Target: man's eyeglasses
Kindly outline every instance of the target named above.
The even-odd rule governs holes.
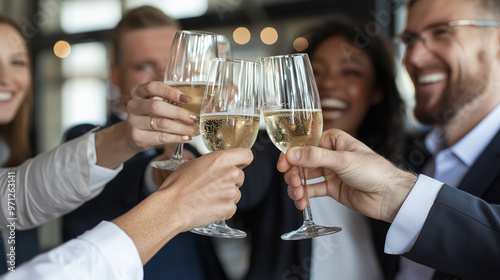
[[[454,27],[459,26],[488,27],[500,27],[500,21],[488,20],[458,20],[442,23],[438,23],[432,24],[424,28],[421,32],[417,33],[408,32],[406,31],[401,34],[394,37],[395,42],[400,42],[404,44],[407,51],[413,49],[418,40],[422,41],[427,48],[434,51],[449,45],[454,36]]]

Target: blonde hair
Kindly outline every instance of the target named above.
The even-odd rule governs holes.
[[[12,121],[4,125],[0,125],[0,134],[5,140],[10,150],[10,156],[4,167],[6,167],[19,165],[31,155],[31,147],[29,139],[29,129],[32,106],[32,86],[30,86],[22,103]],[[22,32],[18,24],[13,20],[0,14],[0,24],[6,24],[13,27],[22,37]],[[30,62],[28,67],[31,67],[31,59],[28,58]]]

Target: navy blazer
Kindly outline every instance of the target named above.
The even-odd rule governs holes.
[[[124,163],[123,170],[111,181],[106,185],[101,194],[87,202],[77,209],[63,217],[63,237],[65,241],[75,237],[92,228],[103,220],[111,220],[127,212],[145,198],[148,194],[145,190],[143,182],[143,176],[145,169],[152,159],[156,156],[156,152],[151,153],[139,153]],[[188,232],[184,232],[171,239],[144,267],[144,279],[208,279],[221,280],[226,279],[223,269],[217,259],[213,245],[208,237],[195,234]],[[94,128],[94,125],[84,124],[70,129],[66,135],[66,141],[81,135]],[[121,121],[118,117],[112,116],[108,125]],[[199,153],[195,149],[186,144],[185,147],[199,157]]]

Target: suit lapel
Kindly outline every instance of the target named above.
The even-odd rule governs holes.
[[[471,194],[478,197],[482,197],[483,195],[492,185],[493,180],[497,177],[500,172],[500,131],[499,131],[478,158],[460,184],[458,188]],[[440,271],[436,271],[432,279],[434,280],[451,279],[463,279]]]
[[[458,188],[478,197],[482,196],[490,186],[495,177],[500,173],[500,130],[481,154],[471,168],[462,181]]]

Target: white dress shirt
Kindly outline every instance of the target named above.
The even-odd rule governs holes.
[[[446,149],[442,131],[438,129],[433,130],[426,139],[426,146],[433,155],[435,160],[425,167],[424,174],[433,175],[436,181],[421,175],[416,184],[403,204],[388,232],[386,240],[385,252],[391,254],[402,254],[409,251],[415,242],[422,228],[426,218],[442,185],[441,181],[453,187],[458,187],[464,176],[500,129],[500,104],[495,109],[464,137],[452,147]],[[411,261],[402,257],[398,274],[396,279],[410,280],[415,279],[432,279],[434,270]]]
[[[4,251],[0,254],[6,254],[10,246],[6,237],[10,233],[6,230],[8,224],[14,223],[16,230],[30,229],[38,226],[52,219],[74,210],[86,201],[98,195],[106,184],[120,172],[122,165],[114,170],[101,167],[96,165],[95,134],[91,132],[57,147],[49,152],[41,154],[34,158],[29,159],[18,167],[0,168],[0,223],[0,240],[3,244]],[[0,150],[4,152],[9,150],[6,143],[0,139]],[[9,206],[14,207],[15,211],[9,211]],[[16,177],[13,186],[10,179]],[[8,199],[16,197],[14,201]]]
[[[313,238],[312,242],[311,263],[310,280],[336,279],[345,280],[370,279],[372,280],[383,279],[382,272],[375,251],[368,219],[360,214],[346,207],[329,197],[310,198],[310,204],[313,217],[316,223],[326,226],[337,226],[342,227],[342,231],[335,234]],[[308,180],[309,185],[315,182],[323,181],[323,177],[312,180]]]
[[[75,279],[82,280],[115,280],[132,280],[143,279],[143,269],[141,259],[132,239],[116,225],[110,222],[101,222],[100,224],[80,236],[65,243],[48,252],[39,255],[23,265],[14,268],[15,272],[9,271],[0,277],[3,280],[32,279],[63,280]]]
[[[102,191],[103,187],[121,171],[122,165],[113,170],[96,165],[96,155],[94,139],[94,133],[90,132],[82,136],[63,144],[48,152],[27,160],[17,167],[0,168],[0,226],[0,230],[6,229],[8,219],[16,218],[16,230],[30,229],[38,226],[52,219],[63,215],[75,209],[87,201],[98,195]],[[14,215],[8,210],[9,203],[8,198],[15,195],[15,210]],[[13,188],[9,186],[10,180],[9,174],[15,174],[14,192],[10,192]]]

